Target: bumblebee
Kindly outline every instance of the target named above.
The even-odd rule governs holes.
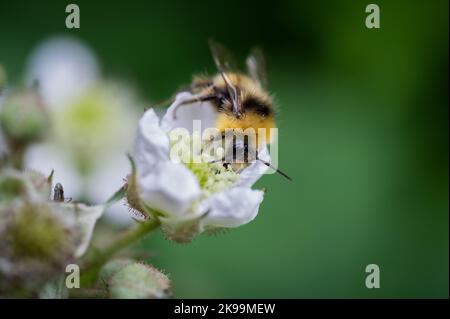
[[[257,137],[258,129],[265,128],[266,136],[265,141],[270,144],[271,138],[270,129],[276,127],[275,116],[275,108],[273,97],[267,92],[267,65],[262,51],[258,48],[254,48],[246,60],[247,73],[238,71],[228,50],[222,45],[211,39],[209,43],[214,62],[218,70],[217,74],[213,76],[198,75],[194,77],[192,83],[187,89],[196,97],[179,104],[176,108],[194,103],[208,101],[214,106],[218,113],[216,122],[216,126],[225,138],[225,132],[228,128],[245,130],[251,127],[255,132],[257,141],[262,140]],[[234,141],[231,149],[235,153],[243,153],[247,165],[253,160],[259,160],[290,180],[291,178],[279,170],[273,167],[267,162],[260,159],[257,154],[265,145],[258,145],[256,150],[251,149],[251,144],[248,139],[243,142]],[[251,151],[255,154],[254,158],[247,156]],[[176,109],[172,115],[176,117]],[[228,166],[231,163],[223,163]]]

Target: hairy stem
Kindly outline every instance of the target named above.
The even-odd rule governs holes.
[[[19,170],[23,169],[23,165],[25,149],[23,146],[14,146],[16,147],[11,147],[12,149],[10,160],[13,167]]]
[[[125,232],[98,253],[94,255],[91,259],[86,262],[86,266],[81,273],[81,287],[85,287],[95,282],[98,274],[103,265],[113,257],[117,253],[121,250],[143,238],[155,229],[159,227],[159,221],[156,219],[140,223],[133,228]]]

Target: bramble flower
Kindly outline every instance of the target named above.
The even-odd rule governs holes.
[[[45,142],[33,145],[25,153],[25,167],[48,173],[55,171],[54,179],[63,184],[67,194],[75,198],[83,198],[94,203],[102,203],[123,183],[122,177],[128,171],[128,162],[123,154],[129,151],[128,147],[133,142],[135,122],[138,118],[137,99],[132,90],[122,84],[111,81],[106,81],[102,78],[96,57],[88,47],[77,39],[68,37],[56,37],[44,41],[31,53],[25,76],[29,84],[35,83],[48,109],[50,124],[50,133]],[[126,208],[122,201],[107,210],[116,217],[126,216]]]
[[[201,120],[202,127],[213,127],[216,113],[211,104],[206,102],[190,104],[178,109],[179,104],[194,97],[189,93],[184,92],[177,95],[175,102],[171,105],[161,121],[152,109],[146,111],[139,123],[134,155],[135,167],[128,181],[127,198],[130,206],[149,218],[157,218],[161,223],[161,228],[167,237],[178,242],[189,242],[198,234],[204,231],[211,231],[223,228],[237,227],[247,223],[254,219],[257,214],[264,195],[263,191],[250,189],[268,168],[260,162],[254,162],[238,174],[218,163],[203,162],[199,163],[179,163],[171,160],[169,134],[175,129],[182,128],[192,131],[192,120]],[[271,161],[266,148],[258,155],[265,160]],[[177,116],[173,117],[176,109]]]

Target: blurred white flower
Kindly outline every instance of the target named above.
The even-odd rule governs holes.
[[[54,168],[54,180],[63,184],[67,196],[96,203],[102,203],[124,184],[122,178],[128,172],[126,154],[134,138],[135,124],[138,118],[138,102],[132,91],[122,84],[102,80],[96,58],[88,47],[76,39],[64,37],[57,37],[43,42],[30,56],[26,78],[29,83],[37,83],[39,91],[48,106],[51,120],[51,135],[46,142],[29,148],[25,156],[25,166],[47,174]],[[114,216],[116,220],[126,222],[130,220],[125,203],[121,202],[108,209],[107,216]]]
[[[78,40],[67,37],[54,37],[42,42],[34,51],[29,58],[26,77],[26,80],[29,85],[37,84],[46,103],[50,107],[58,108],[72,98],[81,95],[84,90],[88,89],[99,80],[100,74],[97,59],[88,47]]]
[[[252,163],[239,174],[227,170],[219,163],[182,164],[171,161],[169,153],[169,132],[176,128],[192,129],[192,119],[202,120],[202,126],[214,125],[215,112],[211,104],[206,102],[191,104],[178,110],[176,120],[173,115],[179,104],[184,101],[193,97],[190,93],[184,92],[177,95],[175,102],[170,106],[161,121],[152,109],[148,110],[141,119],[139,123],[135,152],[136,175],[131,176],[128,194],[129,204],[145,214],[150,212],[151,217],[157,218],[161,221],[163,230],[168,237],[176,241],[183,242],[189,241],[197,234],[205,230],[210,230],[221,228],[237,227],[253,220],[256,216],[264,195],[263,191],[251,189],[252,185],[258,180],[267,169],[265,165],[259,162]],[[270,161],[267,150],[263,150],[260,155],[265,161]]]

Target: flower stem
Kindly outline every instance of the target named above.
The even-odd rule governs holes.
[[[85,269],[81,273],[81,286],[84,287],[91,284],[95,281],[100,270],[105,263],[117,253],[124,248],[136,242],[146,236],[160,225],[159,221],[155,219],[143,222],[142,222],[124,233],[106,247],[102,249],[100,253],[95,254],[92,259],[87,261]]]
[[[24,159],[25,148],[21,146],[17,146],[12,148],[13,149],[11,153],[11,162],[13,167],[19,170],[23,169],[23,165]]]

